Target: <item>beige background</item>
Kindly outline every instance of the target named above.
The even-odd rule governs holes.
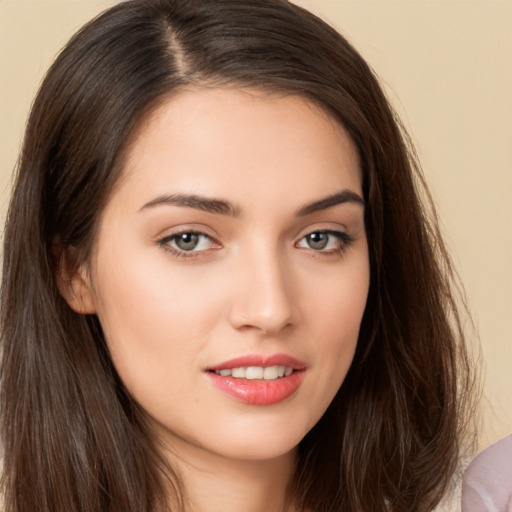
[[[481,438],[482,446],[512,431],[512,75],[512,1],[415,0],[403,1],[379,0],[301,0],[303,4],[339,28],[357,47],[381,77],[391,99],[412,134],[434,195],[447,239],[468,294],[471,307],[480,332],[485,370],[485,394],[484,427]],[[5,215],[11,175],[18,151],[29,106],[44,72],[59,49],[79,26],[114,1],[50,0],[0,0],[0,216]]]

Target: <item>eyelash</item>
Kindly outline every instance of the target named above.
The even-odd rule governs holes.
[[[301,238],[295,245],[298,247],[300,242],[314,235],[325,235],[336,238],[340,246],[333,249],[328,249],[326,250],[322,249],[316,250],[312,247],[308,247],[315,253],[326,255],[339,255],[343,253],[350,245],[354,240],[354,238],[346,232],[333,230],[315,230],[308,233]]]
[[[158,245],[178,259],[189,259],[199,257],[205,250],[200,251],[194,250],[188,251],[171,246],[170,243],[177,240],[179,236],[187,235],[191,235],[209,239],[216,248],[220,248],[221,244],[208,234],[199,231],[191,230],[184,230],[165,237],[157,241]]]
[[[345,232],[333,230],[314,230],[302,236],[299,241],[295,244],[295,247],[309,249],[318,254],[329,255],[340,255],[347,249],[354,240],[352,236]],[[184,230],[165,237],[157,241],[158,245],[178,259],[190,259],[199,257],[209,249],[199,250],[193,250],[188,251],[171,246],[170,244],[178,239],[178,237],[185,235],[190,235],[208,239],[215,249],[221,248],[221,244],[209,235],[203,232],[191,230]],[[299,244],[304,240],[314,235],[327,235],[336,238],[339,243],[339,247],[327,250],[321,249],[317,250],[311,247],[300,247]]]

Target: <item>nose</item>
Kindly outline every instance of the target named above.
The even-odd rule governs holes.
[[[238,270],[233,274],[234,282],[234,293],[229,315],[231,325],[238,330],[253,329],[265,334],[276,334],[295,323],[299,319],[293,292],[293,276],[290,268],[275,251],[266,250],[239,258],[244,261],[238,264]]]

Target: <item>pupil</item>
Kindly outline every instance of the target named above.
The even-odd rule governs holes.
[[[328,237],[327,234],[323,233],[313,233],[309,235],[308,236],[308,243],[311,248],[316,249],[324,249],[327,245],[328,241]]]
[[[199,240],[199,236],[194,233],[183,233],[178,236],[176,240],[176,244],[181,250],[188,251],[193,250],[197,245]]]

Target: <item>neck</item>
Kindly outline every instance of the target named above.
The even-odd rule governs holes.
[[[179,476],[184,492],[184,512],[215,512],[219,510],[226,512],[262,512],[293,512],[295,508],[287,505],[287,489],[292,477],[296,461],[296,451],[290,452],[271,460],[247,460],[227,458],[204,452],[200,448],[193,449],[187,448],[186,453],[182,453],[174,447],[168,458],[171,466]]]

